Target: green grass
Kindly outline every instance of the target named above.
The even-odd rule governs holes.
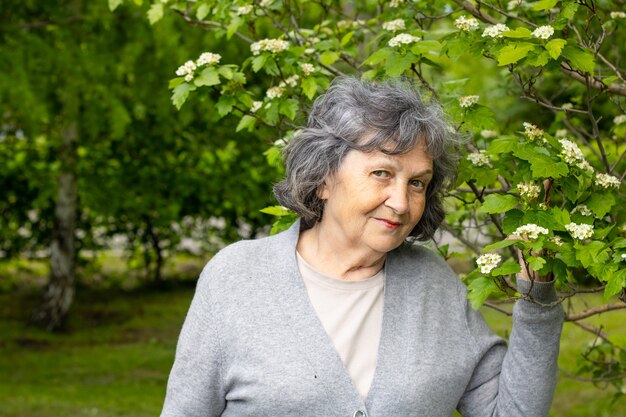
[[[23,290],[0,294],[0,417],[79,417],[158,416],[162,404],[167,376],[173,361],[176,340],[193,293],[192,286],[171,287],[168,291],[144,290],[125,291],[118,289],[79,289],[75,304],[65,330],[58,334],[50,334],[23,325],[38,300],[38,294],[32,290]],[[552,416],[618,417],[623,415],[624,401],[609,407],[614,390],[600,389],[590,384],[569,379],[562,373],[557,389]],[[563,334],[560,361],[561,369],[573,372],[580,349],[593,340],[592,336],[568,323]],[[616,311],[591,320],[596,324],[600,321],[608,333],[623,329],[624,311]],[[509,319],[491,310],[486,310],[485,315],[495,331],[504,334],[510,327]],[[600,303],[600,297],[588,297],[586,301]]]

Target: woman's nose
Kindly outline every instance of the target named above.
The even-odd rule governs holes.
[[[408,187],[404,184],[398,182],[389,187],[388,192],[387,198],[385,202],[385,205],[393,210],[397,214],[403,214],[407,212],[409,207],[408,194]]]

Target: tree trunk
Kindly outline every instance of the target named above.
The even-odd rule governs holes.
[[[50,280],[44,293],[42,302],[32,316],[32,321],[50,331],[58,329],[62,324],[71,306],[74,296],[76,255],[75,250],[75,235],[77,204],[77,183],[76,178],[78,129],[75,121],[62,130],[62,144],[59,150],[59,159],[62,167],[57,180],[58,190],[55,212],[55,225],[53,239],[51,246],[51,271]]]

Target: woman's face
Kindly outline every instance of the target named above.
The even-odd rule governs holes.
[[[433,163],[421,142],[406,154],[389,155],[379,151],[369,153],[353,150],[346,155],[337,172],[327,179],[320,192],[320,196],[325,202],[324,213],[320,224],[328,235],[327,237],[347,249],[368,249],[378,254],[386,253],[400,245],[418,223],[424,211],[426,200],[426,189],[433,176]]]

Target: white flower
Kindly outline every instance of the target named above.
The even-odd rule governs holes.
[[[626,121],[626,115],[617,115],[613,120],[613,121],[615,125],[619,125],[625,123]]]
[[[510,30],[505,24],[498,23],[500,24],[493,25],[486,28],[483,32],[481,36],[483,37],[487,37],[488,36],[494,38],[502,38],[505,31],[506,32]]]
[[[566,110],[573,109],[573,107],[574,107],[572,103],[568,102],[563,104],[562,103],[561,108]]]
[[[582,170],[584,170],[588,171],[592,173],[594,172],[594,168],[585,160],[583,160],[575,164],[576,166]]]
[[[626,12],[620,11],[613,11],[615,12],[610,12],[610,15],[611,19],[626,19]]]
[[[530,223],[519,227],[513,232],[513,235],[517,235],[530,240],[537,240],[540,234],[547,235],[549,232],[549,230],[535,224]]]
[[[389,3],[389,7],[391,8],[395,8],[399,7],[403,0],[391,0]]]
[[[271,6],[274,1],[275,0],[263,0],[260,2],[260,6],[265,8]]]
[[[626,253],[622,254],[621,255],[622,260],[626,260]]]
[[[177,69],[176,74],[178,76],[184,76],[186,81],[190,81],[193,79],[195,68],[196,70],[196,65],[194,61],[189,60],[184,64]]]
[[[507,3],[507,10],[511,11],[515,9],[522,4],[522,0],[512,0]]]
[[[280,86],[270,87],[266,92],[266,96],[270,99],[278,98],[282,96],[284,92],[284,87]]]
[[[541,191],[541,187],[533,182],[528,183],[521,183],[517,184],[518,191],[520,192],[520,196],[527,198],[530,200],[536,199],[539,195]]]
[[[388,45],[392,47],[396,47],[401,45],[402,44],[408,44],[416,42],[421,40],[421,38],[419,37],[404,33],[405,34],[400,34],[396,36],[389,40]]]
[[[559,139],[559,143],[563,146],[560,154],[563,159],[569,164],[576,164],[581,162],[585,160],[582,152],[578,146],[573,142],[566,139]]]
[[[577,224],[573,222],[565,225],[566,230],[575,238],[581,240],[587,239],[592,237],[593,233],[593,226],[586,224]]]
[[[478,28],[479,24],[479,22],[474,18],[466,18],[465,16],[461,16],[455,20],[455,26],[460,30],[468,32],[469,31]]]
[[[554,33],[554,28],[549,25],[545,25],[547,26],[541,26],[537,28],[532,32],[532,36],[543,39],[549,39]]]
[[[465,96],[459,97],[458,102],[459,100],[459,105],[463,108],[468,108],[478,103],[479,97],[478,95],[471,95],[469,96]]]
[[[313,48],[306,48],[304,52],[306,55],[310,55],[314,53],[315,53],[316,50]]]
[[[294,87],[297,85],[297,81],[298,81],[300,77],[297,75],[293,75],[282,81],[279,83],[279,87],[283,87],[287,86]]]
[[[583,204],[580,204],[578,205],[572,209],[571,213],[574,214],[574,213],[578,212],[584,216],[593,216],[593,213],[587,206]]]
[[[304,76],[306,77],[310,75],[312,73],[316,71],[315,66],[309,63],[301,63],[300,66]]]
[[[290,47],[290,42],[279,39],[264,39],[254,43],[250,45],[250,49],[253,55],[259,55],[261,51],[268,51],[274,53],[279,53],[286,50]]]
[[[475,166],[480,167],[486,166],[491,167],[490,160],[489,156],[486,154],[484,150],[482,150],[478,152],[474,152],[467,155],[467,159]]]
[[[568,133],[567,129],[559,129],[555,132],[555,136],[557,137],[561,137],[562,138],[567,136],[568,134]]]
[[[524,133],[530,140],[534,140],[538,138],[542,138],[544,134],[544,130],[540,129],[535,125],[524,121],[523,126],[525,130]]]
[[[560,247],[561,246],[562,246],[564,242],[560,236],[554,236],[550,238],[550,241],[556,245]]]
[[[252,11],[253,7],[252,5],[245,5],[247,6],[242,6],[237,8],[236,13],[236,15],[240,16],[249,14]]]
[[[381,27],[385,30],[394,32],[400,30],[404,30],[405,28],[405,21],[402,19],[391,20],[393,21],[384,22]]]
[[[254,113],[260,109],[263,103],[262,101],[253,101],[251,108],[250,107],[250,112],[253,113]]]
[[[480,133],[482,137],[489,139],[489,138],[493,138],[498,136],[498,132],[494,130],[482,130]]]
[[[476,263],[480,268],[481,273],[485,274],[489,274],[493,269],[497,267],[500,262],[501,262],[502,258],[499,254],[493,253],[488,253],[480,256],[476,261]]]
[[[605,188],[619,187],[621,184],[620,180],[616,177],[608,174],[598,173],[596,175],[596,179],[595,184],[601,187],[607,189]]]
[[[205,65],[211,65],[219,63],[221,59],[221,55],[208,52],[205,52],[200,55],[196,62],[197,67],[198,66]]]

